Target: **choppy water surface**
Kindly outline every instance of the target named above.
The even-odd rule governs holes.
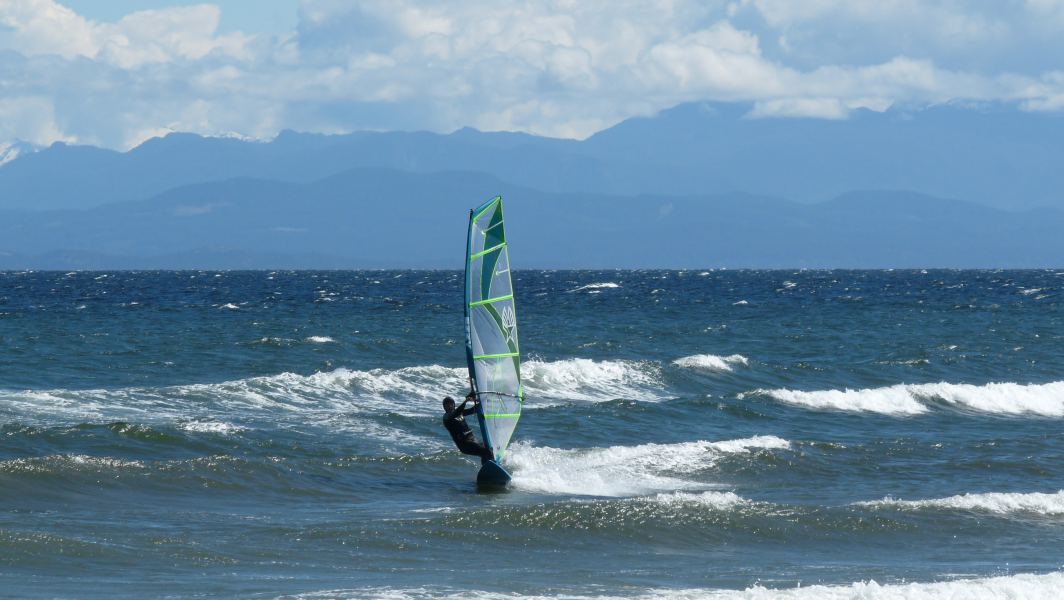
[[[492,598],[637,598],[1060,597],[1064,587],[1064,274],[1052,271],[705,271],[520,272],[515,274],[527,389],[526,410],[506,462],[516,478],[508,494],[477,494],[474,462],[456,454],[439,422],[441,396],[462,394],[465,384],[460,272],[290,272],[0,273],[0,597]]]

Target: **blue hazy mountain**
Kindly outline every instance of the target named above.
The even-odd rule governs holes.
[[[320,268],[398,267],[461,268],[467,210],[497,192],[505,193],[509,237],[514,245],[514,267],[678,267],[1055,267],[1064,262],[1064,211],[1053,209],[1010,211],[907,192],[852,192],[822,203],[800,203],[764,196],[736,193],[693,196],[552,193],[514,186],[489,175],[465,172],[419,174],[380,168],[359,168],[306,184],[244,178],[179,187],[146,200],[111,204],[86,210],[0,211],[0,268]]]
[[[42,151],[19,158],[0,168],[0,208],[50,209],[55,208],[85,208],[148,198],[178,186],[242,177],[264,178],[290,182],[311,182],[355,167],[381,167],[420,173],[467,169],[494,173],[514,181],[535,180],[541,173],[552,173],[540,183],[548,184],[571,173],[593,172],[588,160],[549,149],[571,146],[572,142],[508,133],[490,134],[464,130],[448,135],[419,132],[360,133],[333,136],[285,131],[269,143],[177,133],[152,139],[126,153],[85,146],[54,145]]]
[[[451,171],[481,172],[518,186],[551,192],[617,195],[662,194],[684,196],[741,192],[807,202],[824,201],[858,189],[897,189],[971,201],[1000,208],[1064,207],[1064,116],[1027,112],[1005,105],[966,107],[947,105],[916,110],[856,111],[849,119],[749,118],[750,104],[685,104],[650,118],[632,118],[582,141],[552,139],[517,133],[486,133],[465,129],[446,135],[421,132],[368,132],[334,136],[284,132],[268,143],[174,134],[148,141],[127,153],[59,144],[0,165],[0,208],[50,209],[91,207],[150,198],[178,186],[247,177],[306,184],[352,168],[385,168],[421,174]]]
[[[964,199],[1002,208],[1053,206],[1064,208],[1064,168],[1064,117],[1051,113],[1033,113],[1002,105],[971,107],[944,105],[917,110],[893,109],[881,113],[857,109],[849,119],[749,118],[747,105],[689,104],[666,111],[656,117],[630,119],[583,142],[586,152],[602,161],[634,161],[645,166],[642,173],[653,173],[652,164],[671,171],[673,180],[645,178],[636,184],[641,190],[674,193],[738,190],[805,201],[825,200],[854,189],[904,189],[932,195]]]

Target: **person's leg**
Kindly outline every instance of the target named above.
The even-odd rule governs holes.
[[[490,449],[481,444],[470,441],[463,441],[458,447],[462,453],[470,455],[479,456],[483,462],[484,461],[493,460],[493,455]]]
[[[456,445],[462,454],[473,455],[479,456],[481,453],[481,445],[472,441],[464,440]]]

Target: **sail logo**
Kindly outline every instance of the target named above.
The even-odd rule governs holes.
[[[516,333],[516,316],[512,306],[507,306],[501,311],[500,315],[503,327],[507,330],[506,342],[514,342],[514,337]]]

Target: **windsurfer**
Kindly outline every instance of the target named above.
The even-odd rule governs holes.
[[[494,458],[492,451],[482,444],[477,442],[471,429],[465,421],[465,416],[475,414],[476,410],[475,406],[469,408],[465,408],[468,403],[477,401],[474,393],[470,392],[462,403],[456,407],[453,399],[448,396],[443,399],[443,407],[446,412],[442,422],[450,434],[458,449],[464,454],[479,456],[484,463]]]

